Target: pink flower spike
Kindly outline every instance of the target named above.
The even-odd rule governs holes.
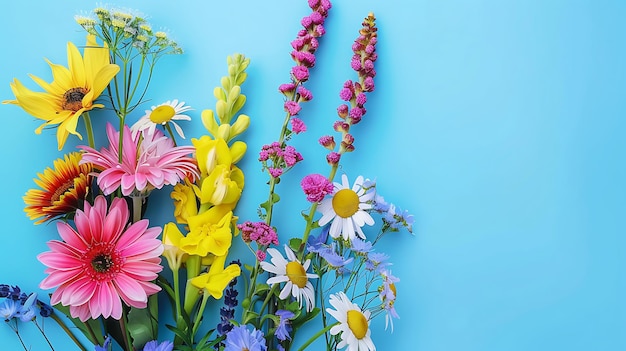
[[[330,152],[326,157],[327,161],[331,166],[339,163],[341,156],[339,153],[335,152]]]
[[[320,174],[311,174],[304,177],[301,182],[301,186],[303,190],[306,195],[308,201],[312,203],[317,203],[322,201],[326,195],[331,194],[334,189],[333,185],[327,178]]]
[[[159,287],[151,282],[162,269],[159,258],[163,251],[162,241],[157,238],[162,230],[158,227],[148,228],[148,220],[141,220],[127,227],[129,212],[126,201],[115,197],[107,211],[107,200],[101,195],[95,199],[93,207],[85,200],[84,211],[78,210],[75,217],[76,230],[66,222],[57,222],[58,231],[63,241],[52,240],[47,243],[51,250],[38,255],[38,259],[48,267],[45,272],[49,275],[39,284],[42,289],[56,288],[51,297],[51,303],[70,307],[70,315],[84,322],[90,318],[95,319],[99,317],[120,319],[122,315],[123,303],[129,306],[141,308],[146,307],[148,296],[160,291]]]
[[[297,134],[301,133],[306,131],[306,126],[302,120],[298,118],[295,117],[291,119],[291,121],[292,131]]]
[[[292,72],[291,72],[295,80],[300,82],[308,80],[309,76],[309,72],[308,68],[302,65],[297,65],[292,68]]]
[[[289,113],[289,115],[293,116],[298,114],[301,109],[301,107],[299,103],[294,101],[287,101],[286,103],[285,101],[284,107],[285,111]]]

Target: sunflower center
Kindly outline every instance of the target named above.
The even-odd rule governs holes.
[[[82,99],[88,93],[87,89],[81,87],[77,87],[68,90],[64,93],[63,98],[62,106],[63,110],[69,110],[75,112],[83,108]]]
[[[350,189],[341,189],[333,196],[332,201],[332,206],[336,214],[340,217],[344,218],[348,218],[355,214],[358,211],[360,202],[357,193]]]
[[[304,268],[300,263],[295,261],[287,262],[286,268],[286,272],[287,276],[292,283],[296,285],[300,288],[304,288],[308,280]]]
[[[171,118],[175,116],[175,110],[172,106],[166,105],[162,105],[155,108],[150,114],[150,119],[153,123],[158,124],[162,124],[171,120]]]
[[[364,315],[360,311],[354,310],[349,310],[347,313],[347,322],[348,326],[354,335],[357,339],[361,339],[365,337],[368,329],[368,325],[367,320]]]
[[[108,272],[110,268],[114,265],[114,262],[110,254],[101,253],[94,256],[91,262],[91,264],[94,270],[99,273],[103,273]]]
[[[50,203],[53,204],[61,199],[62,194],[63,195],[74,187],[74,181],[73,179],[69,179],[61,185],[54,190],[50,197]]]

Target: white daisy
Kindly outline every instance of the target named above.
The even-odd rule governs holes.
[[[266,282],[271,286],[284,282],[286,283],[279,295],[280,300],[286,299],[290,293],[298,302],[301,309],[302,305],[302,297],[306,301],[307,311],[311,311],[315,305],[315,298],[313,285],[308,279],[317,278],[316,274],[306,273],[310,265],[310,259],[307,259],[304,264],[300,263],[295,254],[286,244],[285,250],[288,260],[283,257],[279,251],[273,248],[268,248],[267,251],[271,256],[271,263],[264,261],[260,262],[262,268],[266,271],[277,275],[270,278]]]
[[[366,239],[361,227],[366,224],[370,226],[374,224],[374,220],[366,210],[372,209],[372,205],[371,201],[375,195],[375,191],[365,189],[363,185],[364,179],[362,176],[357,177],[351,189],[346,174],[342,175],[342,183],[333,182],[335,189],[332,196],[324,199],[317,208],[323,214],[319,221],[319,225],[323,226],[333,220],[329,233],[333,238],[337,238],[341,235],[345,240],[353,240],[357,233],[361,239]]]
[[[376,347],[370,337],[371,331],[369,327],[371,314],[369,310],[362,311],[358,305],[350,301],[344,292],[330,295],[330,304],[336,309],[327,308],[326,311],[336,319],[339,323],[330,329],[331,336],[341,333],[341,340],[337,346],[338,350],[348,346],[348,351],[375,351]]]
[[[145,110],[145,115],[140,118],[131,128],[132,131],[142,130],[141,131],[147,130],[148,136],[153,134],[157,124],[165,125],[169,122],[173,125],[177,133],[181,138],[185,138],[182,128],[178,124],[173,121],[178,120],[184,120],[189,121],[192,117],[182,114],[193,109],[189,106],[185,106],[185,102],[180,102],[176,100],[169,101],[157,106],[152,106],[152,110]]]

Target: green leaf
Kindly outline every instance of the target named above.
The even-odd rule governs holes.
[[[133,346],[138,349],[142,348],[148,341],[155,340],[158,338],[158,304],[157,295],[149,296],[148,307],[142,309],[131,307],[128,316],[127,328],[133,340]]]
[[[311,312],[304,314],[302,314],[292,321],[293,328],[296,329],[298,328],[307,322],[315,318],[320,312],[321,311],[319,307],[315,307]]]
[[[296,252],[298,252],[302,243],[302,239],[300,238],[291,238],[289,241],[289,247]]]
[[[85,322],[80,321],[80,319],[71,317],[69,310],[69,306],[64,306],[60,304],[54,305],[55,309],[64,314],[85,336],[89,341],[95,345],[102,345],[104,342],[104,338],[100,321],[91,319]],[[95,335],[91,334],[89,330],[94,331]]]

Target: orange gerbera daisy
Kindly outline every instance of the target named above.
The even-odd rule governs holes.
[[[53,219],[70,215],[74,213],[76,209],[82,208],[92,180],[90,174],[93,169],[92,165],[88,163],[80,165],[79,163],[82,157],[80,152],[73,152],[65,155],[63,159],[58,159],[54,161],[54,170],[50,168],[46,168],[43,173],[38,174],[39,179],[34,179],[35,183],[42,189],[32,189],[27,192],[23,198],[26,205],[25,212],[31,220],[37,220],[34,224],[39,224]]]

